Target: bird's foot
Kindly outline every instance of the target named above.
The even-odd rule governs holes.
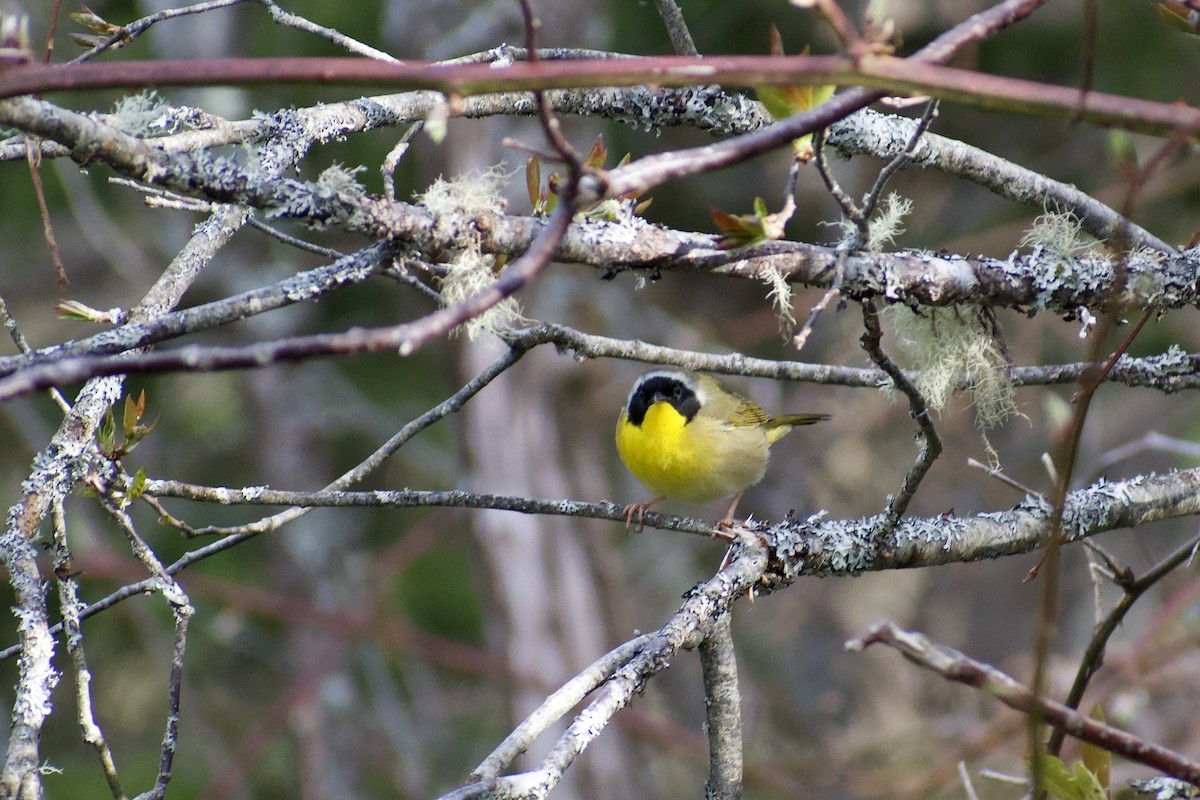
[[[642,503],[633,503],[626,506],[624,515],[626,532],[628,531],[636,514],[637,518],[637,526],[634,532],[639,534],[643,532],[644,528],[644,516],[646,511],[651,507],[663,501],[666,498],[661,496]]]

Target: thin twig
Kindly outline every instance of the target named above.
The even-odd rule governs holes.
[[[51,260],[54,266],[57,279],[60,290],[65,289],[69,283],[65,266],[62,260],[45,195],[40,173],[40,154],[35,150],[34,139],[25,136],[24,141],[26,156],[35,196],[38,206],[43,228],[43,234]]]
[[[390,201],[395,201],[395,171],[409,148],[412,139],[424,129],[424,120],[419,120],[410,125],[384,159],[380,167],[381,174],[384,185],[384,197]]]
[[[896,388],[908,398],[910,414],[917,422],[922,440],[921,449],[916,462],[905,476],[900,491],[889,499],[885,516],[884,535],[889,534],[903,515],[921,482],[934,462],[942,452],[941,440],[932,421],[926,401],[917,388],[882,348],[882,333],[877,312],[872,304],[863,304],[863,313],[865,332],[859,341],[874,363],[887,373]]]
[[[848,520],[788,520],[758,531],[773,544],[783,582],[807,575],[859,574],[863,572],[934,566],[1034,552],[1040,546],[1049,511],[1040,501],[1008,510],[982,513],[972,516],[941,515],[927,518],[905,517],[893,532],[890,550],[878,551],[862,546],[879,538],[880,515]],[[1143,476],[1120,482],[1105,482],[1070,493],[1067,504],[1068,540],[1077,541],[1115,529],[1200,514],[1200,468],[1153,476]],[[124,586],[79,612],[83,620],[132,597],[157,590],[152,578]],[[189,552],[165,568],[170,576],[238,544],[250,535],[229,537]],[[709,527],[705,521],[666,517],[653,520],[660,529]],[[252,488],[223,490],[227,501],[251,504],[258,492]],[[348,504],[344,497],[295,494],[291,499],[334,505]],[[0,650],[0,662],[21,653],[23,643]],[[585,508],[579,501],[547,501],[561,507]],[[369,492],[353,500],[376,506],[380,504]],[[456,505],[467,505],[462,494],[452,494],[450,498]],[[602,514],[610,511],[605,504],[598,504]],[[788,553],[780,552],[779,545],[787,545]]]
[[[846,264],[849,257],[849,250],[840,247],[833,278],[829,287],[818,302],[813,306],[808,317],[802,327],[792,338],[792,345],[798,352],[805,346],[817,320],[832,302],[841,298],[841,291],[844,278]]]
[[[957,766],[957,770],[967,796],[967,800],[980,800],[976,792],[968,770],[965,763],[960,760]]]
[[[665,25],[668,36],[676,53],[682,56],[698,56],[699,53],[681,10],[675,0],[655,0],[656,7]]]
[[[1136,601],[1147,591],[1172,571],[1189,560],[1200,545],[1200,534],[1197,534],[1160,561],[1139,578],[1117,579],[1117,583],[1124,593],[1111,610],[1097,626],[1082,656],[1074,679],[1063,705],[1077,710],[1092,678],[1103,664],[1108,641],[1115,632]],[[1066,734],[1061,729],[1054,729],[1046,745],[1047,753],[1056,754],[1060,752]]]
[[[928,130],[938,113],[939,105],[938,100],[931,100],[927,104],[903,151],[894,157],[880,170],[872,187],[863,198],[861,207],[863,216],[868,218],[873,215],[888,181],[906,164],[911,160],[922,138]]]
[[[323,492],[342,492],[374,472],[413,437],[447,415],[456,412],[493,380],[520,360],[527,351],[525,347],[513,346],[445,400],[405,425],[387,441],[362,461],[325,487]],[[216,535],[248,537],[273,530],[306,514],[309,508],[292,503],[280,503],[294,507],[267,518],[234,528],[213,527],[184,531],[190,536]]]
[[[8,332],[17,349],[22,353],[29,353],[34,352],[20,329],[16,321],[9,311],[3,296],[0,296],[0,321]],[[64,414],[69,412],[71,405],[56,387],[48,392],[49,396]]]
[[[278,23],[323,38],[353,54],[389,63],[399,63],[397,59],[387,53],[358,41],[334,29],[318,25],[303,17],[283,10],[272,0],[257,0],[267,8],[273,20]]]
[[[85,62],[118,45],[124,47],[158,22],[189,15],[204,13],[213,10],[240,4],[248,0],[208,0],[208,1],[174,9],[165,9],[127,24],[123,26],[106,40],[66,63],[76,64]]]
[[[226,505],[291,506],[290,511],[243,526],[185,529],[189,537],[242,536],[276,529],[283,524],[294,520],[301,510],[323,507],[384,507],[401,508],[440,507],[502,510],[526,514],[575,516],[624,522],[626,506],[619,503],[537,499],[513,495],[499,495],[461,490],[416,490],[412,489],[357,491],[330,489],[309,492],[268,489],[260,487],[229,488],[204,486],[176,481],[151,479],[145,483],[145,495],[161,498],[175,498]],[[646,512],[645,526],[663,530],[696,534],[708,538],[713,536],[712,525],[700,520]],[[731,539],[730,534],[719,538]]]
[[[1021,483],[1004,473],[973,458],[968,458],[967,462],[968,466],[978,469],[986,473],[991,477],[1020,492],[1031,497],[1042,497],[1042,494]]]
[[[895,648],[911,661],[936,673],[947,679],[984,690],[1011,708],[1033,715],[1076,738],[1196,785],[1200,786],[1200,764],[1180,754],[1091,718],[1063,705],[1042,697],[990,665],[972,659],[959,652],[936,643],[921,634],[902,630],[889,621],[873,626],[865,635],[847,642],[846,649],[857,652],[873,644],[881,643]]]
[[[862,216],[857,205],[836,179],[829,167],[824,151],[825,133],[823,129],[813,133],[814,163],[830,194],[838,205],[845,217],[854,222],[860,229],[860,234],[865,242],[865,229],[859,223]]]
[[[77,716],[82,740],[96,750],[103,773],[113,797],[117,800],[123,800],[126,796],[122,788],[114,758],[102,729],[95,718],[91,689],[92,675],[87,663],[79,611],[82,605],[79,598],[77,578],[66,533],[66,519],[61,499],[52,504],[53,535],[55,559],[55,573],[58,579],[60,607],[63,619],[61,627],[75,673],[75,697],[77,705]]]
[[[168,710],[161,750],[159,768],[154,788],[140,796],[137,800],[162,800],[171,778],[174,755],[178,746],[178,729],[180,713],[180,700],[187,628],[194,611],[184,590],[172,577],[153,551],[137,532],[132,520],[123,508],[106,494],[104,486],[94,486],[101,498],[101,504],[118,525],[127,538],[134,554],[150,573],[154,590],[161,594],[170,607],[175,621],[175,638],[168,684]]]

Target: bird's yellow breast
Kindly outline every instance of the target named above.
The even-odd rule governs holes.
[[[699,413],[689,421],[668,402],[659,401],[649,407],[641,426],[632,425],[624,411],[619,417],[616,433],[617,450],[628,468],[650,491],[668,498],[697,503],[706,502],[734,494],[760,481],[765,473],[769,453],[766,433],[761,426],[734,426]]]

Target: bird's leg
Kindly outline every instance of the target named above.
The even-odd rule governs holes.
[[[723,531],[728,530],[734,527],[734,514],[737,506],[745,490],[743,489],[734,496],[732,501],[725,514],[716,524],[716,528]]]
[[[644,514],[649,508],[665,500],[666,496],[659,496],[642,503],[635,503],[627,505],[625,509],[625,526],[627,531],[632,523],[633,515],[637,515],[638,522],[635,532],[640,534],[644,529]]]

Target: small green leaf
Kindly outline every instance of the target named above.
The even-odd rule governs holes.
[[[774,119],[781,120],[812,109],[828,100],[837,88],[832,85],[777,85],[773,86],[760,86],[755,89],[757,95]],[[803,162],[810,160],[813,153],[810,133],[792,141],[795,156]],[[770,32],[770,54],[776,56],[781,56],[785,54],[780,33],[773,23]],[[800,53],[807,56],[810,49],[806,46]]]
[[[783,234],[783,222],[778,215],[770,214],[762,197],[756,197],[754,203],[754,213],[747,215],[734,215],[717,208],[710,209],[711,218],[723,234],[717,245],[721,249],[733,249],[750,246],[782,238]]]
[[[540,178],[540,160],[535,156],[530,156],[526,165],[526,186],[531,205],[534,209],[535,215],[539,204]]]
[[[144,467],[138,469],[135,475],[131,486],[128,492],[128,496],[131,501],[137,501],[144,491],[147,480],[146,472]]]
[[[1058,757],[1050,755],[1042,755],[1042,772],[1043,787],[1048,794],[1058,800],[1084,800],[1077,788],[1072,773]]]
[[[1081,755],[1083,765],[1094,775],[1099,785],[1106,794],[1111,787],[1111,770],[1112,756],[1110,752],[1093,744],[1085,742],[1082,746]],[[1097,704],[1093,708],[1091,714],[1092,719],[1102,723],[1106,721],[1101,705]]]
[[[1070,770],[1061,759],[1051,755],[1043,755],[1041,760],[1043,785],[1047,794],[1057,800],[1108,800],[1108,792],[1097,775],[1082,762],[1077,762]]]
[[[1107,793],[1097,777],[1084,763],[1080,762],[1075,764],[1073,772],[1074,783],[1083,800],[1108,800]]]
[[[585,166],[595,169],[601,169],[607,158],[608,152],[604,144],[602,134],[599,133],[589,152],[585,159]]]
[[[104,312],[90,307],[78,301],[67,300],[59,303],[54,307],[55,314],[61,318],[82,321],[93,322],[100,321],[104,316]]]
[[[111,406],[106,413],[103,421],[97,430],[97,440],[100,451],[111,458],[116,450],[115,444],[116,422]]]
[[[81,11],[69,15],[75,22],[95,33],[109,37],[123,31],[122,27],[109,22],[97,14],[85,5],[81,5]]]
[[[128,439],[136,428],[144,407],[145,393],[143,390],[138,401],[134,401],[132,396],[127,395],[125,399],[124,410],[122,424],[123,435]]]

